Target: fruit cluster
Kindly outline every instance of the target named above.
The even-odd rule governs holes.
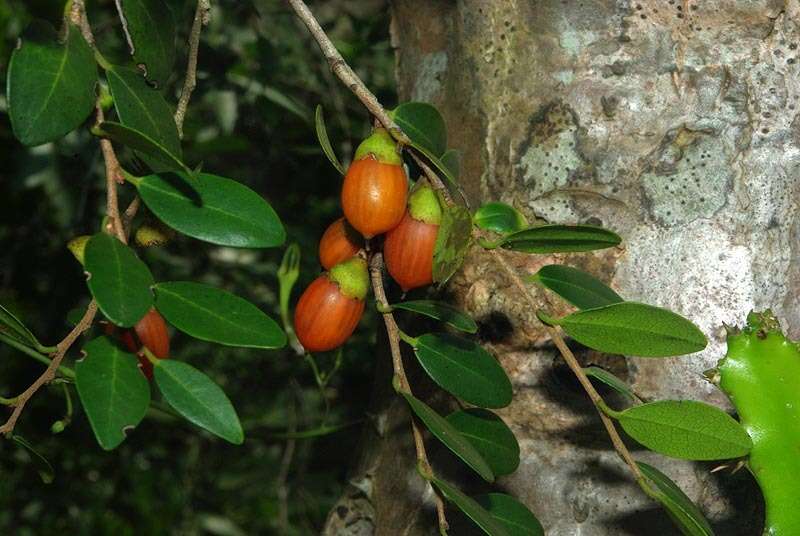
[[[299,341],[308,352],[328,351],[342,345],[353,333],[363,313],[369,282],[364,242],[370,240],[371,251],[376,251],[374,237],[385,235],[383,247],[385,264],[390,275],[404,291],[432,284],[433,254],[442,213],[436,194],[425,181],[418,181],[409,194],[409,183],[396,142],[384,128],[377,128],[357,148],[354,159],[345,176],[341,194],[341,201],[344,217],[333,222],[323,234],[319,247],[320,262],[326,271],[310,284],[301,296],[295,309],[294,328]]]

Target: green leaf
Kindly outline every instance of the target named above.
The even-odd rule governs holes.
[[[585,346],[605,353],[633,355],[643,357],[661,357],[681,355],[699,351],[706,347],[707,341],[704,335],[693,323],[679,315],[668,310],[635,302],[624,302],[593,309],[577,312],[556,321],[569,336]]]
[[[617,234],[600,227],[588,225],[570,225],[550,224],[530,228],[512,233],[504,238],[500,245],[504,248],[527,253],[534,253],[541,254],[563,252],[582,252],[608,248],[616,246],[622,241]]]
[[[115,107],[121,124],[148,137],[178,161],[182,158],[181,145],[176,125],[173,117],[174,111],[164,98],[161,92],[149,86],[142,75],[136,71],[123,67],[115,66],[106,72]],[[174,161],[164,161],[164,155],[151,153],[143,149],[137,149],[142,152],[141,157],[154,171],[174,171]]]
[[[494,482],[494,475],[490,467],[470,441],[463,437],[446,419],[442,417],[426,404],[410,394],[401,392],[400,394],[406,399],[413,411],[437,439],[488,482]]]
[[[686,536],[714,536],[713,530],[698,507],[694,504],[674,482],[656,468],[642,462],[636,462],[644,476],[655,486],[655,499],[661,503],[673,521]]]
[[[191,422],[233,444],[241,444],[244,440],[244,433],[235,410],[222,389],[207,376],[188,364],[177,360],[157,360],[154,366],[154,377],[159,389],[168,403],[180,414]]]
[[[588,377],[596,379],[614,390],[632,400],[638,400],[638,398],[631,388],[622,380],[610,372],[598,367],[590,366],[583,369],[584,372]]]
[[[37,339],[29,329],[23,324],[21,320],[5,307],[0,304],[0,333],[3,333],[21,343],[34,348],[39,348],[41,345]]]
[[[460,205],[448,205],[439,193],[442,210],[442,219],[438,232],[433,255],[433,280],[442,285],[460,268],[471,244],[472,221],[468,210]]]
[[[321,105],[317,105],[315,113],[315,121],[316,133],[321,147],[325,155],[329,161],[337,170],[341,175],[345,175],[345,170],[343,166],[339,161],[331,145],[326,128],[323,112],[323,109]]]
[[[113,449],[123,442],[129,429],[136,426],[145,415],[150,403],[150,389],[147,380],[139,369],[136,357],[132,354],[123,351],[104,336],[93,339],[83,347],[86,357],[75,364],[75,382],[79,397],[98,442],[103,449],[109,450]]]
[[[686,400],[681,401],[667,400],[654,402],[632,407],[616,415],[623,429],[634,439],[647,448],[670,457],[692,460],[717,460],[744,457],[752,447],[752,440],[742,426],[725,412],[715,407],[701,402]]]
[[[486,533],[490,536],[513,536],[500,521],[493,516],[482,506],[475,500],[466,495],[453,485],[445,481],[434,477],[432,482],[439,490],[446,499],[454,504]]]
[[[499,476],[511,474],[517,469],[520,461],[520,449],[517,441],[513,433],[499,416],[488,410],[477,408],[472,408],[464,410],[457,411],[447,416],[446,420],[464,437],[470,442],[489,465],[495,475]]]
[[[562,298],[579,309],[590,309],[623,302],[623,298],[597,278],[585,272],[568,266],[554,264],[542,267],[539,271],[527,280],[538,283],[557,294]]]
[[[92,50],[83,38],[78,28],[69,25],[67,38],[63,44],[58,42],[58,36],[54,27],[45,21],[35,20],[26,30],[21,40],[21,46],[12,52],[7,75],[7,95],[10,120],[14,134],[24,145],[33,146],[59,139],[82,124],[93,108],[95,100],[94,89],[98,77]]]
[[[114,324],[124,327],[134,326],[152,307],[153,299],[151,288],[155,282],[149,269],[135,254],[133,250],[115,238],[105,233],[98,233],[88,241],[85,251],[85,269],[89,274],[87,284],[101,311]]]
[[[532,512],[523,504],[511,496],[501,493],[491,493],[474,497],[475,501],[480,505],[505,528],[509,536],[544,536],[544,531],[542,525]]]
[[[431,154],[435,157],[440,157],[447,151],[447,133],[444,119],[434,106],[423,102],[407,102],[399,105],[392,113],[394,120],[412,142],[412,146]]]
[[[445,333],[423,335],[417,338],[415,352],[419,361],[426,372],[439,386],[468,403],[487,408],[500,408],[508,405],[512,398],[512,387],[507,375],[495,358],[479,345],[465,339]]]
[[[480,207],[473,216],[473,221],[478,228],[502,234],[512,233],[528,228],[528,223],[523,214],[511,206],[500,202],[489,202]]]
[[[179,180],[168,174],[148,175],[138,181],[136,185],[142,199],[149,209],[162,221],[174,229],[191,237],[224,246],[257,248],[277,247],[284,242],[286,234],[282,224],[272,207],[257,193],[237,181],[201,172],[192,185],[194,189],[187,192],[183,181],[191,181],[185,174]]]
[[[392,309],[401,309],[410,311],[430,317],[444,322],[458,330],[469,333],[477,333],[477,326],[471,317],[452,306],[446,303],[428,300],[415,300],[397,303],[392,305]]]
[[[33,445],[21,436],[17,434],[13,434],[11,439],[26,450],[33,459],[37,466],[37,471],[43,483],[48,484],[53,482],[55,475],[53,467],[50,463],[42,454],[37,451]]]
[[[112,121],[105,121],[93,130],[97,135],[108,138],[129,147],[135,151],[148,155],[146,161],[148,165],[162,171],[168,171],[183,172],[190,177],[194,177],[194,172],[177,156],[160,143],[147,135],[137,130]]]
[[[461,157],[460,152],[455,149],[448,149],[441,157],[440,162],[449,172],[454,180],[459,178],[461,166]]]
[[[163,0],[125,0],[121,5],[121,11],[120,16],[134,62],[144,67],[148,79],[161,87],[165,85],[170,74],[175,60],[175,22],[167,5]]]
[[[283,347],[286,343],[286,336],[277,323],[248,301],[226,291],[204,284],[189,282],[167,282],[157,284],[154,288],[156,295],[156,308],[176,328],[196,338],[231,346],[271,349]]]

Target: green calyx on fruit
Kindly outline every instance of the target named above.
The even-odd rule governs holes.
[[[435,192],[427,182],[423,181],[416,186],[410,195],[408,205],[410,215],[414,219],[428,224],[437,225],[441,224],[442,210]]]
[[[355,160],[359,160],[372,155],[381,163],[393,165],[402,165],[402,159],[397,150],[397,143],[386,129],[382,128],[375,128],[370,136],[361,142],[355,153]]]
[[[84,254],[86,246],[91,236],[87,235],[82,235],[72,239],[67,243],[67,247],[81,265],[84,265]]]
[[[329,272],[329,278],[338,285],[341,293],[347,297],[362,300],[366,297],[369,285],[369,279],[366,260],[358,256],[355,256],[332,267]]]

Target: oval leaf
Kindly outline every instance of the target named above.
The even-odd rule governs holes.
[[[645,357],[662,357],[688,354],[702,350],[707,344],[706,337],[693,323],[679,315],[668,310],[644,304],[632,302],[623,302],[599,308],[574,313],[556,321],[573,339],[588,347],[605,353],[624,354]]]
[[[507,375],[495,358],[479,345],[465,339],[445,333],[421,335],[416,341],[415,353],[422,366],[428,374],[439,386],[468,403],[487,408],[500,408],[508,405],[512,398],[512,387]]]
[[[188,191],[183,182],[191,179],[184,175],[179,179],[172,174],[149,175],[139,180],[136,185],[142,199],[150,210],[162,221],[174,229],[189,236],[215,244],[234,247],[264,248],[280,246],[284,241],[287,233],[274,210],[262,197],[246,186],[233,180],[201,172],[192,185],[194,189]]]
[[[0,304],[0,333],[3,333],[23,344],[36,348],[41,346],[39,342],[30,330],[23,324],[21,320],[5,307]]]
[[[668,400],[654,402],[632,407],[620,413],[617,417],[624,430],[634,439],[647,448],[670,457],[691,460],[717,460],[744,457],[752,447],[752,440],[742,426],[728,414],[713,406],[695,401],[676,401]]]
[[[489,465],[471,443],[460,434],[446,419],[442,417],[426,404],[409,393],[399,393],[406,399],[412,410],[432,433],[440,441],[470,467],[478,473],[481,477],[490,482],[494,482],[494,475]]]
[[[146,413],[150,402],[150,390],[147,380],[139,369],[137,359],[134,355],[123,351],[105,337],[97,337],[84,346],[85,358],[76,363],[75,372],[75,383],[80,400],[99,444],[105,450],[112,450],[125,440],[127,429],[137,426]]]
[[[176,328],[198,339],[233,346],[271,349],[283,347],[286,342],[286,335],[276,322],[262,312],[259,308],[247,301],[233,294],[211,286],[192,282],[168,282],[157,284],[154,289],[156,296],[156,308]]]
[[[120,17],[130,50],[135,62],[143,68],[149,80],[162,87],[166,83],[175,60],[175,22],[166,2],[162,0],[126,0],[116,5],[121,6]]]
[[[591,366],[583,369],[585,374],[589,377],[598,380],[612,389],[632,400],[638,400],[638,398],[630,386],[629,386],[622,380],[610,372],[598,367]]]
[[[454,149],[448,149],[441,157],[440,161],[442,166],[446,167],[449,172],[452,176],[454,180],[458,178],[460,174],[461,164],[461,157],[460,152]]]
[[[321,147],[325,155],[329,161],[337,170],[341,175],[345,176],[345,170],[343,166],[339,161],[331,145],[326,128],[322,107],[321,105],[317,105],[315,113],[315,121],[316,133]]]
[[[444,120],[440,113],[433,105],[422,102],[407,102],[399,105],[392,114],[394,120],[412,142],[412,146],[428,153],[437,158],[441,157],[447,149],[447,133]]]
[[[523,230],[528,227],[528,223],[523,214],[511,206],[504,203],[496,202],[491,202],[485,204],[478,209],[473,217],[473,221],[477,227],[481,229],[503,234],[511,233]]]
[[[621,243],[621,239],[617,234],[600,227],[588,225],[565,225],[553,224],[533,227],[510,234],[499,244],[504,248],[527,253],[536,253],[541,254],[563,252],[579,252],[603,249],[616,246]]]
[[[442,208],[442,218],[434,248],[432,273],[434,281],[442,286],[461,266],[471,243],[472,221],[468,210],[461,206],[447,203],[440,197],[440,204]]]
[[[207,376],[188,364],[174,360],[159,360],[154,366],[154,378],[166,401],[180,414],[193,423],[233,444],[241,444],[244,440],[244,433],[234,408],[222,389]]]
[[[473,320],[466,314],[446,303],[427,300],[415,300],[397,303],[392,305],[392,309],[403,309],[427,316],[444,322],[458,330],[469,333],[477,333],[477,326]]]
[[[134,326],[147,312],[152,307],[153,299],[151,288],[154,283],[153,277],[148,268],[135,254],[133,250],[115,238],[105,233],[98,233],[88,241],[85,251],[85,269],[89,274],[87,285],[103,314],[114,324],[124,327]]]
[[[185,172],[187,176],[193,177],[194,173],[180,158],[171,152],[162,144],[140,131],[112,121],[105,121],[93,129],[94,134],[110,139],[127,146],[135,151],[146,154],[146,162],[149,166],[160,171],[166,171]]]
[[[524,505],[511,496],[501,493],[491,493],[474,497],[475,501],[480,505],[505,528],[509,536],[544,536],[544,531],[542,525],[532,512]]]
[[[601,307],[625,301],[617,293],[592,275],[572,267],[554,264],[542,267],[536,274],[530,277],[529,281],[538,283],[557,294],[562,298],[579,309],[589,309]]]
[[[520,449],[517,441],[513,433],[501,418],[492,412],[481,408],[472,408],[452,413],[445,419],[464,437],[470,442],[489,465],[495,475],[499,476],[511,474],[517,469],[520,461]]]
[[[56,140],[81,125],[92,110],[95,102],[94,88],[97,81],[97,71],[92,50],[83,38],[79,29],[70,25],[65,43],[59,43],[56,31],[48,22],[34,21],[25,32],[21,40],[21,46],[12,53],[7,76],[7,94],[10,119],[14,134],[24,145],[33,146]]]
[[[656,468],[642,462],[636,462],[641,471],[655,487],[655,499],[661,503],[673,521],[686,536],[714,536],[713,530],[700,510],[673,481]]]
[[[439,490],[446,499],[454,504],[486,533],[490,536],[512,536],[506,529],[504,525],[493,516],[482,506],[475,500],[466,495],[453,485],[447,482],[434,477],[432,482]]]

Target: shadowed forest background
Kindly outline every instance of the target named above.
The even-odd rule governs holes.
[[[369,311],[356,336],[343,350],[339,367],[322,395],[309,365],[289,347],[275,352],[210,345],[173,331],[172,356],[200,368],[225,389],[242,419],[247,441],[236,448],[182,421],[149,415],[121,447],[111,452],[101,451],[75,397],[73,421],[58,435],[49,429],[67,410],[61,385],[49,385],[27,408],[16,430],[52,464],[54,479],[49,485],[40,478],[37,460],[12,441],[0,441],[0,533],[21,535],[63,534],[212,534],[231,536],[246,534],[309,534],[318,532],[328,511],[342,491],[361,426],[369,425],[368,404],[372,383],[374,315]],[[322,154],[314,132],[314,104],[324,105],[329,134],[339,156],[347,160],[369,127],[364,109],[332,76],[307,32],[279,0],[233,1],[213,1],[210,24],[201,35],[197,88],[187,114],[183,144],[187,161],[203,163],[203,170],[240,180],[267,198],[287,227],[288,243],[299,242],[302,253],[301,275],[293,296],[320,272],[315,246],[326,225],[340,215],[337,197],[341,179]],[[83,272],[65,246],[74,235],[94,233],[105,210],[100,149],[85,127],[56,143],[26,149],[13,137],[3,96],[0,106],[0,302],[22,317],[47,345],[59,340],[70,329],[64,318],[88,301]],[[160,279],[205,281],[247,298],[277,319],[278,315],[276,272],[284,250],[234,250],[178,236],[168,246],[146,249],[142,255]],[[331,0],[311,6],[345,58],[386,106],[396,103],[387,5],[380,0]],[[0,0],[0,74],[4,82],[9,58],[18,36],[35,15],[58,25],[63,7],[61,2]],[[89,1],[89,14],[102,52],[111,59],[124,58],[125,45],[112,0]],[[42,365],[6,346],[0,346],[0,397],[23,391],[42,370]],[[171,0],[178,34],[177,72],[185,62],[186,42],[195,3]],[[336,367],[337,355],[320,354],[317,363],[323,372]],[[181,77],[163,89],[174,105]],[[127,205],[133,189],[124,188],[120,204]],[[306,430],[317,437],[286,439]],[[326,432],[327,427],[348,424],[338,432]]]

